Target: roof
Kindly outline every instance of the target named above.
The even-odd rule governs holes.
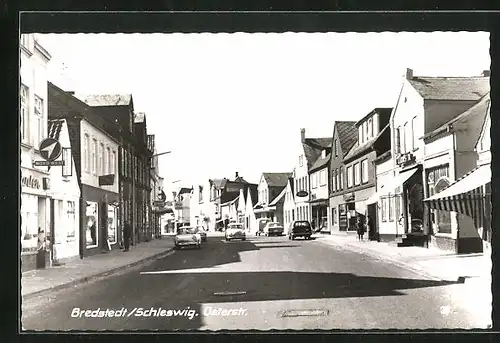
[[[326,154],[325,158],[324,158],[319,157],[310,169],[311,172],[321,168],[325,166],[329,163],[331,156],[331,154],[329,153],[327,154]]]
[[[292,173],[288,172],[289,173],[263,173],[263,175],[269,187],[285,187],[287,183],[289,178],[291,177]]]
[[[234,204],[239,200],[239,195],[236,196],[236,197],[221,204],[220,206],[226,206]]]
[[[358,141],[344,158],[344,161],[346,161],[356,157],[357,156],[368,149],[373,147],[374,144],[385,131],[389,129],[390,124],[387,124],[378,134],[377,136],[373,138],[361,145],[360,146]]]
[[[281,200],[282,200],[286,192],[286,188],[284,188],[278,195],[277,197],[270,202],[269,206],[274,206]]]
[[[57,140],[59,140],[60,133],[64,122],[64,119],[51,119],[53,120],[48,120],[48,137]]]
[[[252,201],[252,208],[258,201],[258,185],[254,184],[249,184],[248,190],[247,191],[245,195],[245,200],[247,203],[248,199],[248,192],[250,192],[250,194]]]
[[[293,177],[291,177],[288,179],[288,183],[289,182],[292,194],[293,196],[294,192],[294,181]]]
[[[458,100],[471,101],[478,100],[486,94],[490,90],[489,77],[479,76],[474,77],[413,77],[409,82],[425,100]]]
[[[375,108],[367,114],[362,118],[356,122],[356,125],[359,126],[362,122],[366,121],[369,117],[371,117],[376,113],[388,113],[392,112],[393,108],[382,107],[379,107]]]
[[[192,189],[190,188],[182,187],[179,192],[178,194],[181,195],[181,194],[190,193]]]
[[[211,180],[215,187],[216,188],[220,189],[224,188],[224,187],[228,180],[225,178],[221,179],[213,179]]]
[[[308,169],[310,169],[312,166],[321,155],[322,150],[326,149],[331,147],[333,139],[331,138],[306,138],[303,144],[304,152],[307,162]]]
[[[90,106],[96,106],[94,107],[105,106],[126,106],[131,103],[132,95],[130,94],[101,94],[95,95],[75,94],[75,96]]]
[[[144,122],[145,118],[145,113],[143,112],[136,112],[138,113],[134,113],[134,123],[140,123]]]
[[[357,141],[358,137],[358,130],[356,126],[356,121],[336,121],[335,124],[337,131],[339,142],[344,155],[346,155]]]
[[[238,176],[233,182],[243,183],[247,183],[248,185],[248,182],[242,177]]]
[[[441,126],[429,133],[424,136],[424,139],[433,137],[443,132],[447,131],[449,127],[454,125],[457,126],[464,125],[468,124],[471,119],[477,116],[484,116],[483,123],[489,110],[491,100],[489,91],[482,99],[470,108],[464,112]]]

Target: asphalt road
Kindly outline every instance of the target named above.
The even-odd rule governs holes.
[[[226,242],[220,237],[209,237],[202,249],[182,250],[148,265],[111,277],[65,290],[46,294],[23,302],[22,325],[25,330],[219,330],[318,329],[416,329],[439,328],[476,328],[484,325],[465,302],[460,301],[462,285],[428,279],[383,261],[321,243],[317,240],[306,241],[301,239],[291,241],[284,237],[250,237],[245,241]],[[123,310],[118,317],[85,317],[83,310]],[[159,316],[154,316],[154,312],[140,312],[154,308]],[[167,310],[177,310],[177,316]]]

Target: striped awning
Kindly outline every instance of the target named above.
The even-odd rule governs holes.
[[[481,191],[482,186],[490,182],[491,182],[491,167],[489,163],[478,167],[469,172],[446,188],[440,192],[424,200],[430,208],[439,210],[452,211],[467,215],[473,217],[476,212],[477,207],[481,205],[480,200],[486,195]]]

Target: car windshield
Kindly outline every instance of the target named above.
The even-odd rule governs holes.
[[[300,222],[295,222],[294,226],[297,227],[310,227],[310,226],[309,222],[305,221],[298,221]]]
[[[202,227],[198,227],[196,228],[198,232],[203,232],[204,230],[204,228]]]
[[[241,230],[243,228],[241,224],[231,224],[229,227],[229,229],[234,229]]]
[[[178,233],[179,235],[188,234],[193,234],[197,232],[197,230],[195,228],[189,227],[178,228]]]

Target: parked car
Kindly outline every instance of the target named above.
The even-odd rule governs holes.
[[[270,236],[274,235],[279,236],[283,235],[284,229],[284,228],[280,223],[276,222],[268,222],[264,228],[264,232],[265,236]]]
[[[176,235],[174,239],[174,245],[176,249],[181,248],[186,246],[191,247],[195,247],[199,249],[201,248],[201,237],[200,233],[198,233],[196,228],[187,226],[182,227],[178,228]]]
[[[195,229],[197,229],[197,233],[199,233],[201,237],[201,241],[204,242],[208,241],[207,240],[207,233],[204,227],[203,226],[199,226]]]
[[[227,228],[225,232],[225,237],[226,241],[230,241],[232,239],[237,239],[246,240],[246,234],[243,227],[243,224],[237,223],[230,223]]]
[[[258,219],[257,220],[258,228],[256,234],[256,236],[259,236],[264,233],[264,229],[267,224],[271,221],[269,218],[260,218]]]
[[[293,221],[290,225],[289,231],[288,235],[290,240],[294,240],[297,237],[303,237],[307,240],[311,238],[312,233],[312,229],[311,225],[309,221],[297,220],[299,221]]]

